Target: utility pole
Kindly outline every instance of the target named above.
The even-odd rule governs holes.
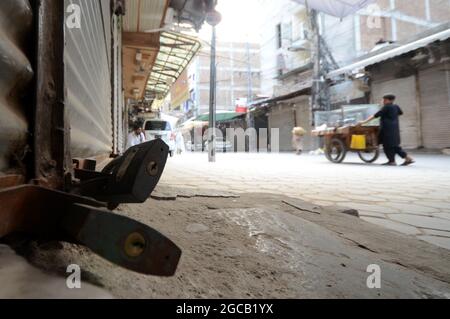
[[[250,44],[247,39],[246,47],[247,53],[247,59],[248,79],[248,87],[247,100],[247,104],[249,104],[252,102],[253,92],[252,72],[251,57],[250,48]]]
[[[313,9],[309,11],[311,23],[312,39],[312,48],[313,70],[313,75],[312,98],[312,109],[315,110],[320,108],[320,102],[321,80],[321,53],[320,55],[321,48],[320,37],[317,18],[318,14],[316,10]]]
[[[216,162],[216,136],[215,132],[216,124],[216,28],[213,24],[212,29],[211,51],[210,78],[210,90],[209,113],[209,123],[208,144],[209,162]]]
[[[213,6],[209,8],[206,19],[208,24],[212,26],[211,54],[210,73],[210,92],[209,119],[208,142],[208,154],[209,162],[214,163],[216,160],[216,131],[215,133],[216,125],[216,67],[216,26],[220,23],[221,19],[221,14],[215,10],[215,6],[217,3],[217,1],[211,1]]]
[[[337,65],[320,33],[318,17],[318,11],[309,8],[307,0],[306,2],[307,11],[310,19],[310,27],[312,35],[311,39],[312,43],[312,48],[313,74],[313,79],[311,99],[311,110],[314,118],[315,111],[322,110],[331,110],[331,105],[329,88],[326,82],[326,75],[330,68],[327,58],[330,59],[333,66]]]
[[[247,101],[246,105],[247,109],[247,113],[246,120],[248,129],[249,128],[254,127],[254,123],[253,114],[249,113],[250,105],[253,101],[253,91],[252,70],[252,64],[251,57],[250,44],[248,40],[248,34],[247,37],[246,47],[247,55],[248,84]]]

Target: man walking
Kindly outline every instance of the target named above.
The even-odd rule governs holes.
[[[399,121],[399,116],[403,115],[403,112],[398,105],[394,104],[396,97],[390,94],[383,97],[383,107],[379,112],[359,124],[362,125],[376,118],[380,118],[380,126],[379,143],[383,145],[384,151],[389,162],[383,165],[393,166],[397,166],[395,158],[397,154],[406,161],[401,166],[407,166],[413,164],[414,160],[401,148],[400,128]]]

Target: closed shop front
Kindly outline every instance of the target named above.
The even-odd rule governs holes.
[[[422,132],[423,144],[425,148],[435,149],[450,148],[450,63],[443,64],[427,69],[419,71],[420,99],[422,123]]]
[[[279,103],[281,104],[272,107],[270,113],[269,117],[269,121],[270,129],[279,129],[279,150],[283,152],[289,151],[293,151],[292,144],[292,131],[295,126],[295,115],[293,106],[291,104]]]
[[[78,5],[81,9],[81,28],[66,28],[66,49],[65,54],[67,98],[66,102],[71,129],[71,148],[73,157],[85,158],[110,154],[113,152],[113,144],[112,87],[111,83],[112,75],[111,67],[112,55],[112,17],[110,0],[98,0],[94,1],[78,0],[65,0],[66,7],[70,4]]]
[[[124,101],[122,79],[122,27],[121,22],[122,20],[120,16],[114,15],[112,21],[113,43],[113,56],[112,54],[113,61],[112,65],[113,77],[112,84],[113,82],[113,119],[114,145],[114,154],[120,154],[124,151],[125,145],[125,139],[124,132],[127,131],[125,126]]]
[[[374,82],[372,86],[372,99],[374,104],[381,103],[382,97],[387,94],[393,94],[397,96],[397,100],[396,102],[403,110],[404,114],[400,119],[400,128],[401,132],[402,146],[407,149],[414,149],[419,147],[420,143],[419,139],[420,135],[419,112],[419,107],[417,99],[416,80],[416,76],[410,76],[410,77],[395,79],[387,79],[383,81]]]
[[[307,133],[304,137],[304,151],[309,151],[317,149],[319,146],[317,138],[312,137],[311,133],[312,129],[312,115],[310,109],[311,109],[310,105],[309,96],[303,96],[299,98],[294,102],[295,104],[296,126],[299,126],[305,129]]]

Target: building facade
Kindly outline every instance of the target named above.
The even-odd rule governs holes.
[[[217,95],[216,106],[218,111],[235,111],[238,101],[255,99],[261,93],[261,76],[259,52],[260,52],[258,44],[244,43],[223,42],[217,41],[217,48],[216,63],[217,67]],[[210,47],[205,45],[190,65],[188,73],[189,93],[189,110],[192,110],[193,115],[200,115],[209,112],[210,72]]]
[[[359,69],[370,85],[370,92],[369,99],[374,103],[381,100],[384,94],[391,92],[397,95],[397,103],[401,106],[404,113],[401,120],[401,134],[403,147],[411,149],[423,148],[432,149],[442,149],[450,147],[450,22],[436,28],[424,32],[399,45],[392,45],[381,50],[365,56],[350,66],[334,71],[332,78],[339,74],[347,75]],[[358,66],[353,70],[353,65]]]
[[[253,112],[256,118],[267,117],[269,128],[278,128],[280,132],[280,151],[291,151],[292,128],[300,125],[309,132],[314,124],[314,111],[311,106],[311,88],[313,84],[313,54],[311,23],[305,7],[293,1],[287,0],[274,1],[260,0],[260,6],[264,11],[265,18],[261,30],[260,44],[261,48],[261,95],[270,97],[253,103]],[[379,0],[353,15],[340,19],[322,13],[318,14],[318,29],[323,40],[321,44],[322,51],[326,56],[330,70],[342,68],[366,57],[410,43],[412,38],[428,32],[438,32],[446,22],[450,21],[450,2],[445,0]],[[417,90],[407,93],[399,87],[392,86],[390,79],[367,73],[364,69],[357,76],[343,72],[337,80],[328,81],[330,107],[335,108],[349,104],[364,104],[377,103],[383,91],[398,91],[397,95],[412,94],[416,95]],[[421,143],[420,137],[415,143],[408,141],[415,126],[414,136],[423,136],[417,130],[419,117],[410,115],[415,125],[405,124],[402,130],[408,148],[427,147],[448,147],[447,142],[439,143]],[[305,150],[314,149],[319,146],[318,141],[308,137],[305,146]],[[436,66],[442,73],[435,72],[435,79],[441,79],[440,83],[446,83],[445,68]],[[398,80],[400,85],[416,79]],[[438,104],[447,104],[442,98]],[[447,125],[443,117],[442,128]],[[445,53],[442,58],[445,63]]]

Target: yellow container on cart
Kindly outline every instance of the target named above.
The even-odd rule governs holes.
[[[366,136],[364,135],[352,135],[351,144],[351,149],[358,150],[365,150],[366,148]]]

